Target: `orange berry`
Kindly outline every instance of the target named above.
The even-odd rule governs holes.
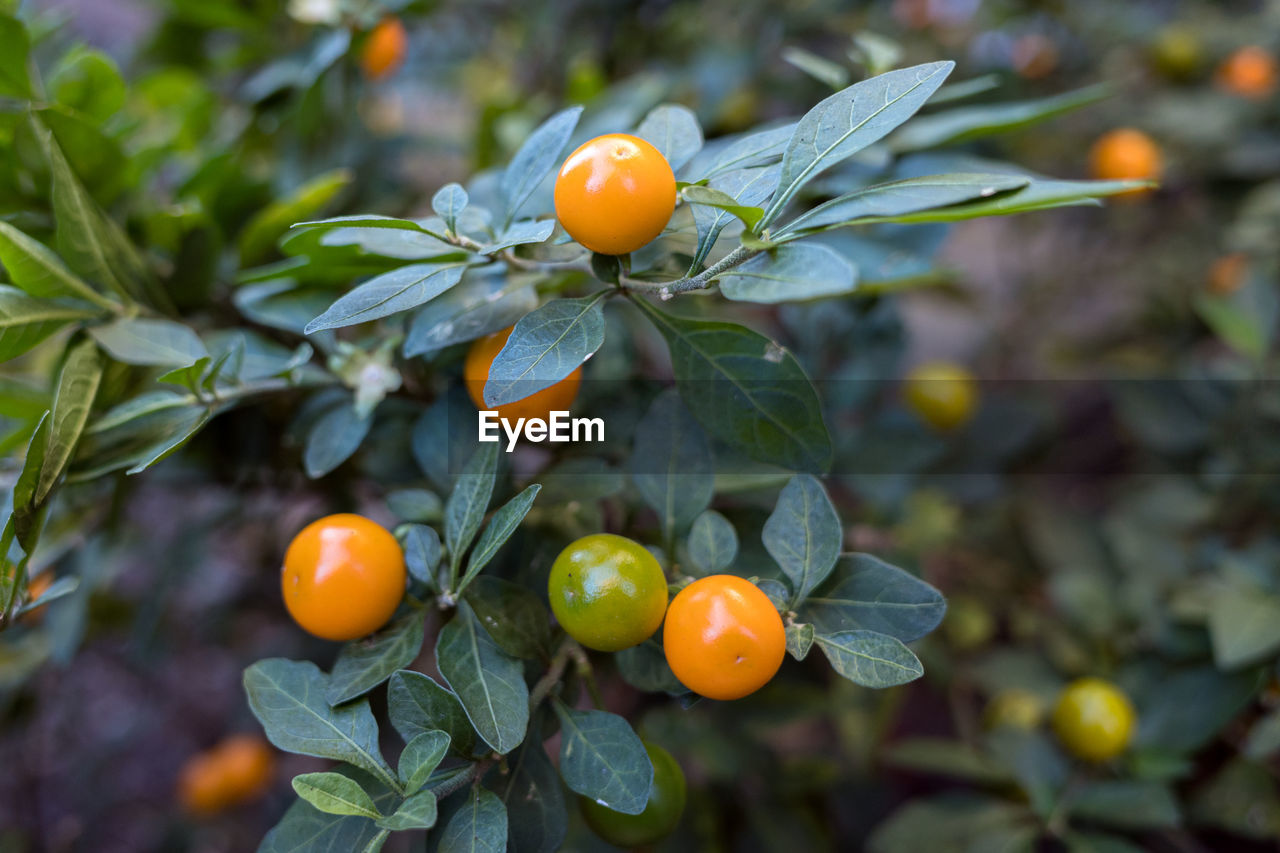
[[[1257,46],[1248,46],[1240,49],[1229,56],[1218,68],[1217,79],[1219,86],[1229,93],[1251,99],[1259,99],[1267,97],[1276,91],[1278,77],[1277,60],[1269,51]]]
[[[671,166],[661,152],[644,139],[626,134],[607,134],[588,141],[569,155],[558,174],[554,190],[554,203],[558,220],[573,239],[592,251],[608,255],[622,255],[639,249],[657,237],[668,223],[676,203],[676,182]]]
[[[1238,291],[1244,282],[1248,266],[1248,257],[1243,253],[1236,252],[1218,258],[1212,265],[1209,272],[1208,288],[1211,293],[1220,296],[1228,296]]]
[[[508,328],[479,339],[472,343],[464,363],[464,380],[469,396],[478,409],[498,412],[499,416],[514,423],[521,418],[546,420],[552,411],[568,411],[576,398],[581,382],[582,370],[581,365],[559,382],[522,399],[493,408],[484,403],[483,392],[494,360],[505,344],[514,326]]]
[[[402,64],[407,53],[408,39],[404,25],[398,18],[388,17],[379,22],[370,32],[367,37],[360,55],[360,62],[366,77],[372,80],[381,80],[393,74]]]
[[[1034,33],[1019,37],[1012,46],[1012,63],[1016,71],[1024,78],[1033,80],[1048,76],[1058,67],[1059,52],[1055,43],[1045,35]]]
[[[769,681],[780,667],[785,653],[785,629],[781,618],[770,599],[751,582],[733,575],[713,575],[695,581],[680,591],[667,608],[663,640],[666,659],[676,677],[689,689],[709,698],[724,700],[741,698],[757,690]]]
[[[1095,142],[1090,152],[1090,164],[1093,177],[1100,180],[1157,180],[1163,171],[1163,160],[1160,148],[1149,136],[1138,130],[1130,128],[1121,128],[1106,133]],[[1146,192],[1138,189],[1125,194]]]
[[[44,571],[28,581],[27,598],[28,603],[35,603],[44,595],[53,584],[54,576],[51,571]],[[43,608],[26,612],[19,620],[25,624],[38,624],[43,618],[44,612]]]
[[[244,734],[231,736],[212,748],[189,758],[181,769],[178,784],[178,797],[183,807],[188,813],[198,816],[210,816],[231,807],[257,798],[267,790],[273,777],[275,765],[274,755],[268,744],[258,736]]]
[[[407,578],[403,552],[394,536],[375,522],[355,514],[336,514],[315,521],[296,535],[286,552],[282,574],[282,589],[286,608],[298,625],[315,636],[334,641],[349,641],[368,635],[383,626],[393,615],[404,595]]]

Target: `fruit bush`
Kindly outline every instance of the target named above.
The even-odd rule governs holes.
[[[0,404],[0,441],[10,459],[0,541],[0,687],[16,701],[115,620],[153,648],[172,595],[120,616],[120,565],[141,555],[150,525],[178,515],[178,534],[149,552],[169,576],[255,524],[270,531],[231,560],[259,567],[238,604],[280,633],[241,648],[243,699],[271,748],[232,713],[214,723],[172,781],[187,822],[206,825],[272,792],[278,764],[293,791],[275,799],[260,851],[409,849],[522,851],[663,845],[665,849],[1016,849],[1125,850],[1280,837],[1275,683],[1280,634],[1273,435],[1280,406],[1268,379],[1278,323],[1275,186],[1261,156],[1222,157],[1239,182],[1214,265],[1175,307],[1151,289],[1147,316],[1070,343],[1069,363],[1103,368],[1049,382],[988,383],[952,360],[910,358],[904,300],[924,292],[958,293],[945,242],[957,224],[1014,214],[1124,233],[1134,257],[1186,236],[1147,233],[1170,197],[1232,197],[1195,158],[1222,138],[1179,140],[1106,85],[1056,86],[1090,56],[1060,30],[1092,31],[1089,16],[942,19],[948,4],[895,3],[868,15],[903,41],[860,28],[836,62],[826,39],[782,48],[790,83],[770,89],[753,67],[719,92],[771,92],[769,110],[708,108],[693,72],[612,84],[586,60],[543,92],[480,87],[471,167],[412,173],[427,38],[441,40],[453,13],[401,4],[172,2],[127,75],[105,52],[71,42],[48,16],[0,3]],[[1194,35],[1164,29],[1142,60],[1226,110],[1264,142],[1277,143],[1273,48],[1225,36],[1218,70],[1187,69]],[[1046,177],[1016,141],[1124,102],[1131,110],[1076,144],[1079,181]],[[1013,98],[989,74],[954,75],[957,33],[986,25],[1000,38],[972,39],[975,72],[994,54],[1023,76]],[[583,438],[549,442],[553,412],[571,412]],[[1052,272],[1068,279],[1093,261],[1067,251]],[[872,772],[921,780],[881,794]],[[186,845],[189,826],[154,845]]]

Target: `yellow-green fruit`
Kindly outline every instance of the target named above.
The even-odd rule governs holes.
[[[1131,740],[1136,727],[1137,715],[1126,695],[1112,683],[1098,678],[1082,678],[1071,683],[1064,689],[1055,706],[1052,717],[1052,725],[1059,740],[1068,751],[1077,757],[1092,762],[1106,761],[1124,752]]]
[[[1204,53],[1199,37],[1189,28],[1173,26],[1165,28],[1157,36],[1151,47],[1151,56],[1156,68],[1163,74],[1174,80],[1185,80],[1194,76],[1202,69],[1205,59]]]
[[[1046,703],[1036,694],[1021,688],[1008,688],[999,692],[988,702],[983,715],[983,723],[987,729],[1009,728],[1028,731],[1035,729],[1042,723],[1046,712]]]
[[[598,836],[612,844],[626,848],[631,848],[654,843],[671,833],[678,824],[686,804],[686,780],[681,767],[665,749],[650,743],[645,743],[645,748],[653,765],[654,773],[649,799],[643,812],[633,815],[617,812],[584,797],[579,798],[581,812],[587,823]]]
[[[968,596],[956,596],[949,602],[943,626],[944,633],[953,647],[960,651],[971,651],[985,645],[994,635],[997,627],[995,620],[987,606],[981,600]]]
[[[592,534],[576,540],[562,551],[553,564],[548,584],[550,604],[557,620],[567,633],[584,646],[601,651],[618,651],[639,644],[652,635],[662,623],[668,601],[668,590],[665,576],[655,557],[638,542],[612,534]]]
[[[957,364],[946,362],[930,362],[918,366],[906,376],[904,394],[907,405],[926,423],[941,431],[951,431],[967,423],[971,418],[977,405],[978,395],[975,378],[968,370]]]

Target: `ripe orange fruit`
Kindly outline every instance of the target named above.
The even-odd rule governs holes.
[[[371,80],[380,80],[393,74],[403,64],[407,51],[408,39],[404,25],[398,18],[389,17],[383,19],[369,32],[360,55],[360,62],[365,75]]]
[[[728,700],[744,697],[766,684],[780,668],[785,652],[785,630],[782,620],[772,602],[758,587],[743,578],[723,574],[703,577],[681,590],[668,606],[663,639],[666,659],[676,677],[690,690],[712,699]]]
[[[520,418],[538,418],[546,420],[552,411],[568,411],[576,397],[581,383],[582,369],[580,365],[561,381],[520,400],[498,406],[496,410],[501,418],[514,422]],[[471,400],[481,410],[495,410],[484,403],[483,393],[493,361],[504,346],[514,327],[508,328],[479,339],[472,343],[464,362],[464,381]]]
[[[1163,171],[1163,158],[1160,148],[1147,134],[1132,128],[1120,128],[1106,133],[1095,142],[1090,152],[1090,166],[1093,177],[1102,180],[1157,180]],[[1124,194],[1130,195],[1147,191],[1140,189]]]
[[[275,768],[274,755],[268,744],[261,738],[253,735],[233,735],[212,748],[187,760],[180,771],[178,786],[178,798],[187,812],[197,816],[208,816],[259,797],[269,787]]]
[[[639,543],[622,536],[600,533],[582,537],[568,545],[554,560],[548,582],[549,601],[557,620],[567,633],[585,646],[602,651],[617,651],[637,645],[652,635],[661,624],[667,608],[668,590],[666,578],[656,558]]]
[[[626,134],[606,134],[586,142],[568,156],[557,177],[554,190],[555,211],[561,224],[573,239],[592,251],[608,255],[623,255],[641,248],[660,234],[672,216],[676,200],[676,182],[671,166],[661,152],[644,139]]]
[[[1240,49],[1229,56],[1219,67],[1217,73],[1217,80],[1220,87],[1229,93],[1251,99],[1259,99],[1267,97],[1276,91],[1278,76],[1277,60],[1270,52],[1258,46],[1248,46]]]
[[[28,581],[27,596],[28,603],[35,603],[48,591],[54,580],[54,574],[50,571],[44,571]],[[19,620],[25,624],[37,624],[43,619],[44,609],[40,608],[26,612]]]
[[[282,591],[287,610],[300,627],[317,637],[337,641],[349,641],[365,636],[382,627],[393,615],[404,595],[407,579],[403,551],[394,536],[375,522],[355,514],[335,514],[315,521],[296,535],[286,552],[282,574]]]
[[[903,392],[906,403],[921,419],[936,429],[943,431],[955,430],[970,420],[977,405],[978,393],[974,376],[962,366],[948,362],[928,362],[920,365],[910,371],[905,380]]]
[[[1137,715],[1127,696],[1113,683],[1097,678],[1081,678],[1068,685],[1058,699],[1052,714],[1052,725],[1059,739],[1067,750],[1078,758],[1094,762],[1106,761],[1122,753],[1127,747],[1136,729]]]
[[[1228,296],[1238,291],[1244,282],[1248,267],[1248,257],[1244,253],[1236,252],[1221,257],[1214,261],[1209,272],[1208,289],[1212,294],[1220,296]]]

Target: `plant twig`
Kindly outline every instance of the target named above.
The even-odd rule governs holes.
[[[547,671],[534,686],[530,693],[529,706],[531,712],[545,699],[559,682],[563,675],[569,660],[574,654],[574,648],[581,650],[572,638],[566,636],[554,655]]]
[[[596,709],[603,710],[604,704],[602,696],[595,678],[593,668],[585,651],[575,642],[570,648],[569,652],[575,663],[577,673],[585,682],[589,694]]]

